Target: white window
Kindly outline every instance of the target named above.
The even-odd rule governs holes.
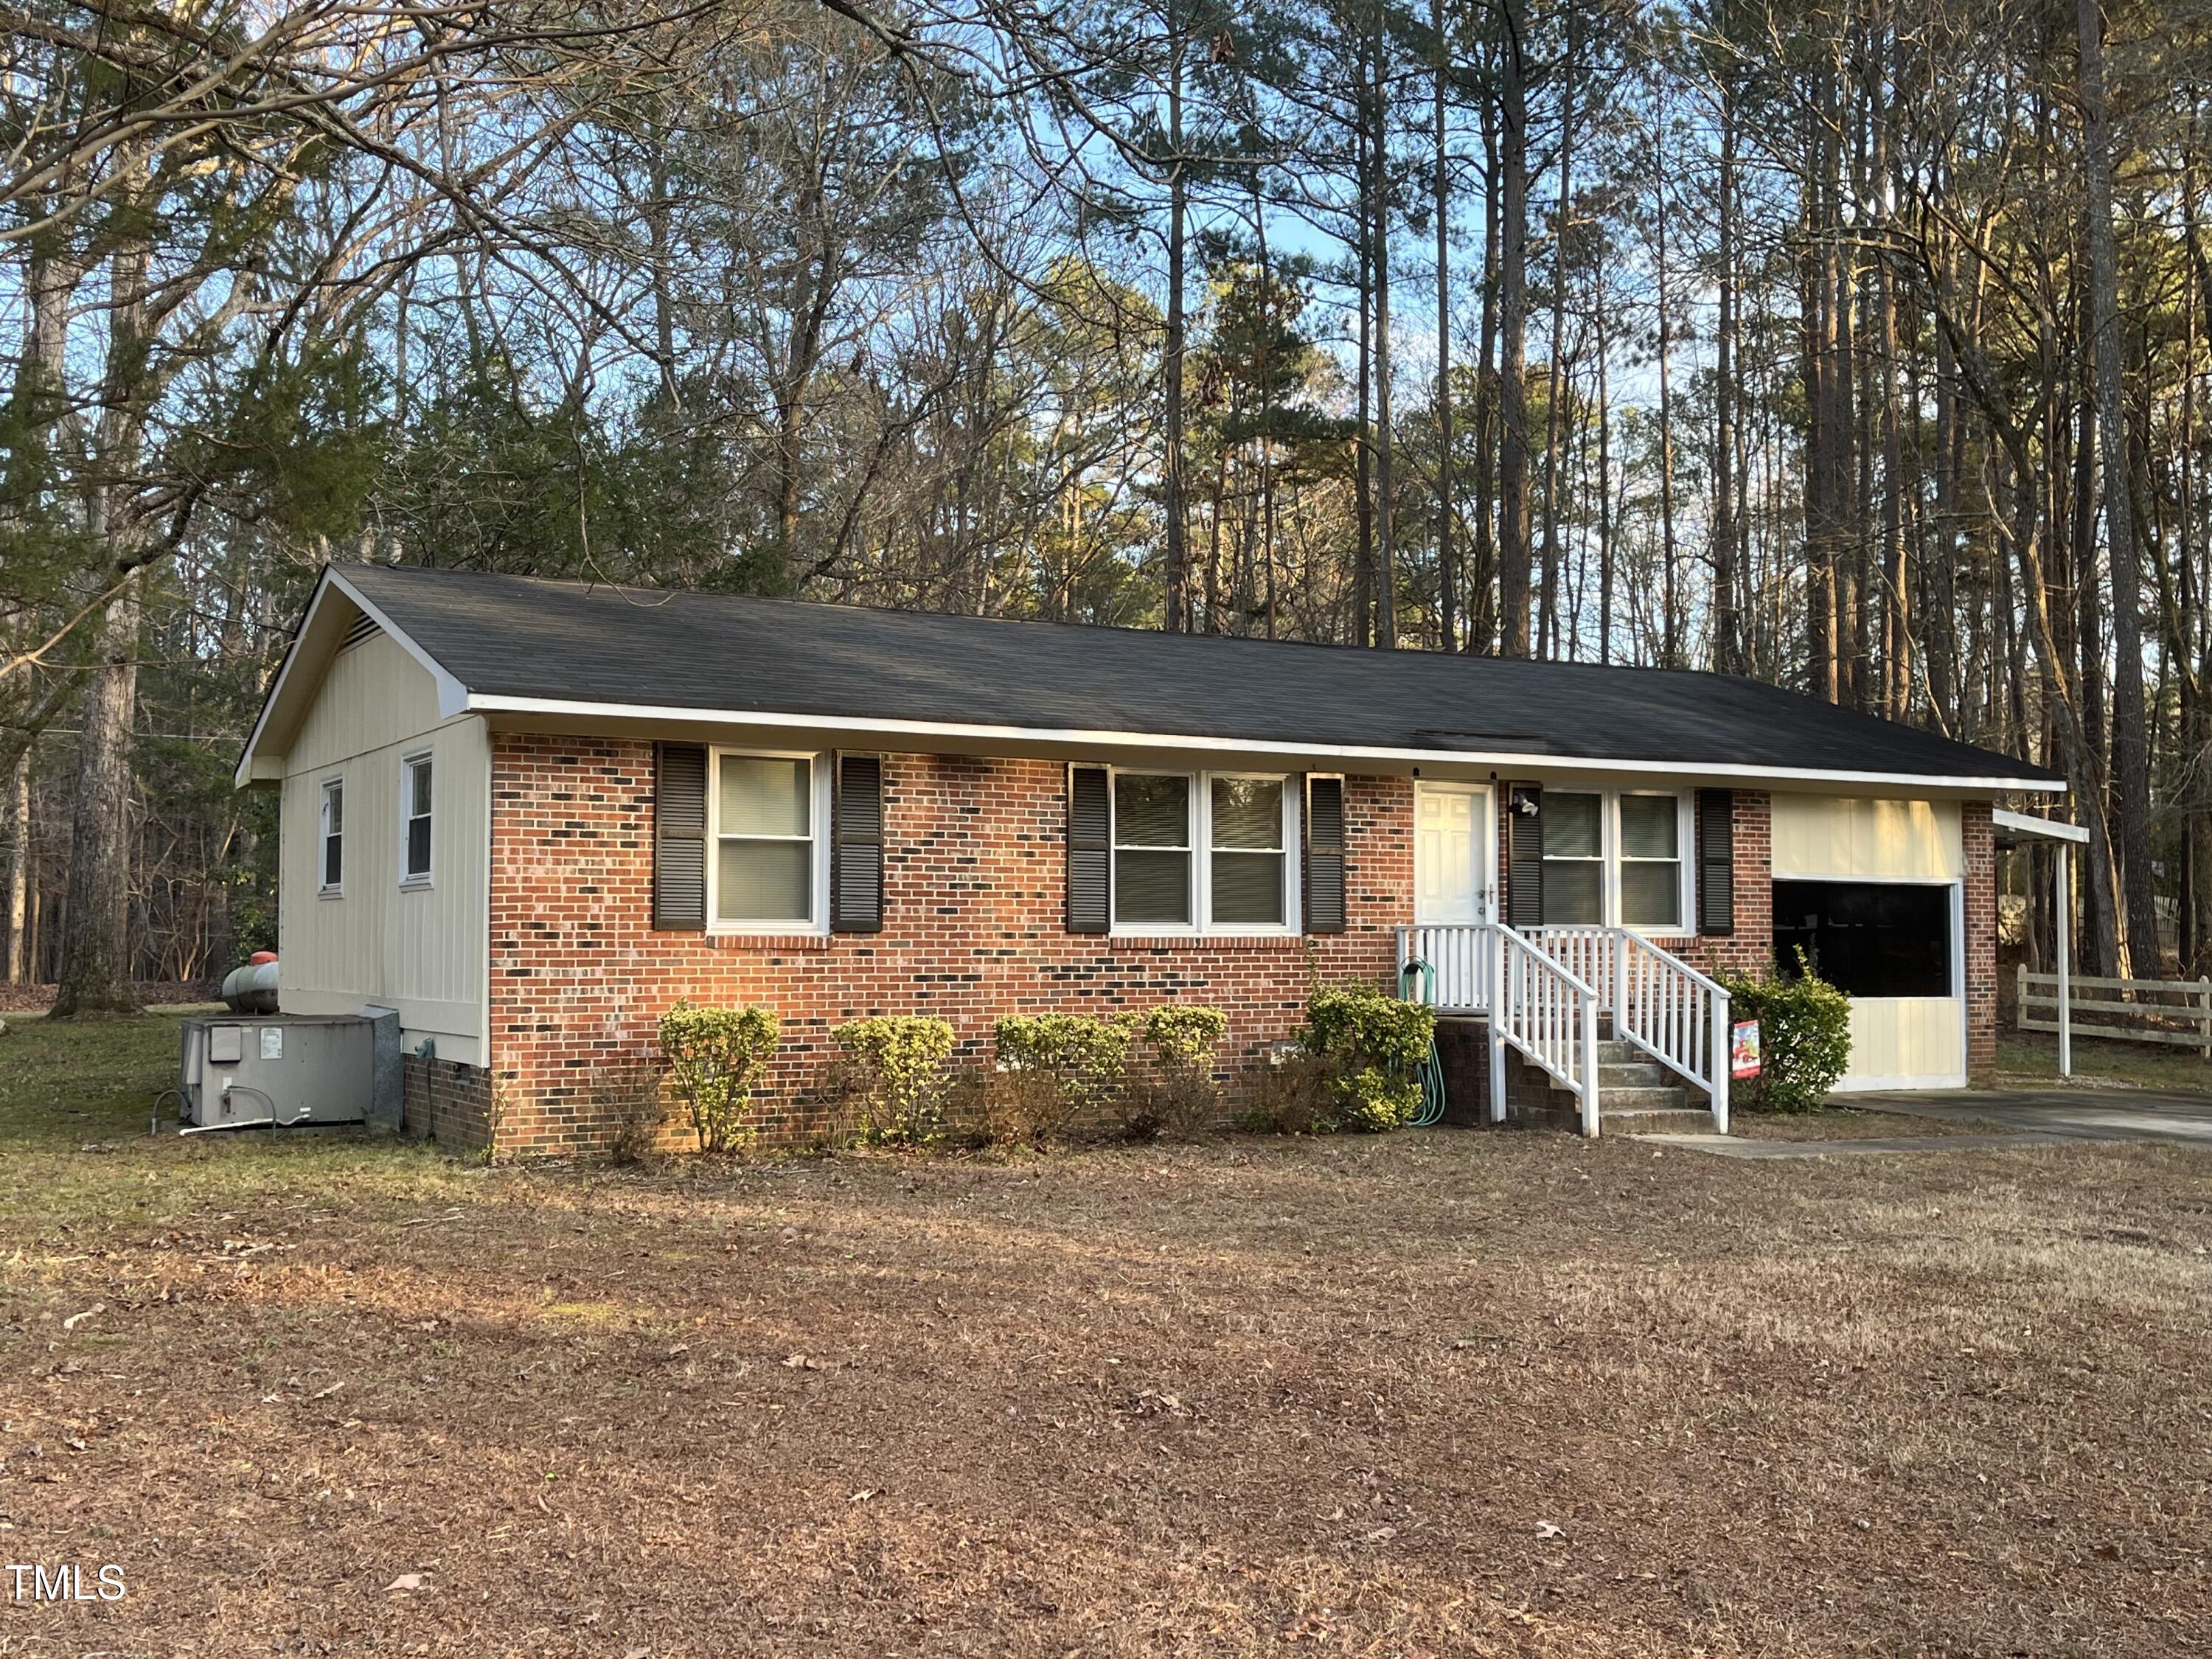
[[[1598,794],[1547,791],[1542,794],[1543,911],[1547,925],[1600,924],[1605,921],[1605,872],[1603,823],[1606,798]]]
[[[1673,794],[1625,793],[1618,798],[1620,836],[1619,912],[1621,926],[1649,932],[1679,932],[1683,923],[1683,874],[1680,798]]]
[[[1210,803],[1209,921],[1217,927],[1283,927],[1287,919],[1285,779],[1218,776],[1207,780]]]
[[[1121,932],[1267,933],[1286,931],[1292,924],[1293,794],[1283,776],[1115,772],[1111,793],[1114,927]]]
[[[1617,925],[1650,933],[1680,933],[1686,927],[1684,797],[1677,793],[1590,792],[1547,788],[1542,798],[1543,920],[1547,926]]]
[[[343,869],[343,780],[330,779],[322,783],[319,817],[319,890],[323,895],[334,896],[342,893]]]
[[[1189,926],[1193,920],[1192,798],[1194,780],[1188,775],[1122,773],[1115,776],[1113,796],[1115,922],[1125,926]]]
[[[433,764],[431,756],[424,754],[403,758],[401,775],[401,828],[400,878],[403,885],[429,885],[432,872],[432,802]]]
[[[712,915],[717,928],[754,931],[775,928],[814,931],[824,897],[817,835],[817,767],[814,757],[718,752],[712,804],[715,854],[712,866]]]

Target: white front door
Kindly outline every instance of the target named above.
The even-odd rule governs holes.
[[[1488,921],[1490,817],[1488,789],[1479,785],[1416,783],[1415,866],[1415,921],[1422,925],[1469,924]]]

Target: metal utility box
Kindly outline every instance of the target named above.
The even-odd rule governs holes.
[[[399,1112],[397,1015],[381,1012],[343,1016],[244,1016],[199,1018],[184,1022],[181,1039],[181,1116],[190,1129],[397,1121]]]

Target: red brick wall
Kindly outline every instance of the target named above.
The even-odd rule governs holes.
[[[1121,940],[1068,934],[1064,927],[1065,768],[1057,762],[907,755],[885,759],[886,910],[883,933],[869,936],[720,939],[651,930],[653,749],[647,741],[500,733],[493,737],[490,1026],[500,1153],[603,1150],[616,1133],[593,1084],[596,1074],[655,1053],[658,1018],[674,1001],[768,1004],[782,1019],[783,1044],[766,1097],[771,1136],[790,1139],[807,1133],[807,1096],[834,1049],[828,1033],[845,1019],[876,1013],[927,1013],[950,1019],[969,1058],[987,1055],[992,1020],[1002,1014],[1055,1009],[1103,1012],[1179,1000],[1219,1006],[1232,1019],[1224,1060],[1237,1066],[1286,1035],[1299,1020],[1312,975],[1387,983],[1395,964],[1393,928],[1411,919],[1413,785],[1398,778],[1347,779],[1347,933],[1319,939]]]
[[[1998,988],[1996,906],[1994,878],[1993,824],[1990,803],[1970,800],[1962,805],[1964,945],[1967,1071],[1970,1085],[1984,1087],[1994,1082],[1996,1057],[1996,1009]]]
[[[489,1073],[483,1068],[410,1054],[402,1055],[404,1133],[418,1138],[428,1138],[456,1151],[484,1148],[489,1138],[493,1096]]]

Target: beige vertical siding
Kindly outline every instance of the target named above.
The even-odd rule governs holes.
[[[1903,1086],[1939,1086],[1963,1081],[1966,1062],[1960,1000],[1954,998],[1853,999],[1851,1012],[1852,1054],[1849,1071],[1838,1087],[1845,1091]]]
[[[1772,873],[1777,879],[1950,881],[1962,879],[1965,867],[1960,806],[1956,802],[1778,794],[1772,796]],[[1956,997],[1852,1000],[1850,1069],[1839,1085],[1844,1091],[1963,1084],[1966,1071],[1962,1000]]]
[[[489,751],[482,717],[464,715],[441,724],[433,678],[398,647],[380,635],[337,655],[287,758],[283,793],[280,908],[281,999],[286,1012],[340,1013],[369,1002],[398,1009],[407,1048],[430,1037],[441,1059],[484,1065]],[[399,888],[401,760],[428,748],[434,757],[432,880],[428,888]],[[344,878],[341,896],[324,897],[318,890],[321,785],[337,776],[345,783]]]
[[[1964,871],[1960,809],[1956,802],[1832,797],[1775,793],[1771,805],[1772,872],[1777,879],[1799,877],[1839,879],[1957,878]]]

